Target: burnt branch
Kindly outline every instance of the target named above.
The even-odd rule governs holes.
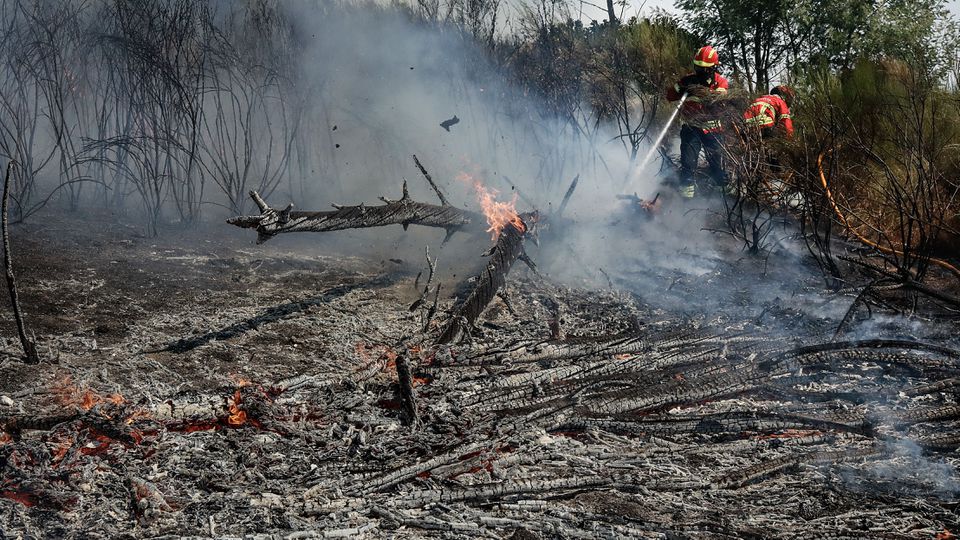
[[[572,196],[578,184],[580,177],[579,173],[572,181],[566,192],[558,209],[557,213],[557,217],[563,216],[562,215]]]
[[[441,335],[437,339],[436,344],[452,344],[460,340],[469,330],[505,283],[506,277],[514,263],[523,253],[523,238],[537,222],[538,213],[520,215],[522,223],[521,228],[512,224],[505,226],[493,248],[489,251],[490,261],[478,277],[476,286],[467,298],[454,312]]]
[[[427,298],[433,281],[434,280],[438,258],[431,259],[429,253],[429,246],[425,246],[425,256],[428,267],[428,276],[423,290],[419,298],[410,306],[409,310],[414,311],[424,304]]]
[[[431,176],[419,160],[416,155],[413,155],[414,162],[438,197],[443,206],[450,206],[450,204],[442,192],[433,180]]]
[[[404,424],[415,427],[420,423],[415,391],[413,387],[413,379],[409,362],[406,353],[402,353],[397,356],[395,363],[398,377],[399,391],[402,404],[403,416],[402,416]]]
[[[435,289],[435,293],[433,302],[426,315],[423,327],[423,332],[426,332],[429,328],[434,316],[436,313],[438,308],[441,289],[441,284],[438,284]]]
[[[254,191],[250,195],[261,211],[260,216],[238,216],[228,219],[227,223],[243,228],[253,228],[257,230],[259,243],[263,243],[278,234],[296,232],[326,232],[350,229],[402,225],[405,229],[411,225],[417,225],[441,228],[447,230],[447,239],[458,231],[483,232],[485,221],[481,215],[448,205],[441,206],[413,201],[410,197],[404,181],[403,196],[398,200],[391,200],[381,197],[385,204],[376,206],[344,206],[334,205],[335,211],[308,212],[292,211],[293,204],[282,210],[272,208]]]

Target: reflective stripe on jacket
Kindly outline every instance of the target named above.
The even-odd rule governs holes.
[[[747,109],[744,113],[744,120],[747,125],[752,125],[762,128],[772,128],[778,125],[783,127],[788,138],[793,137],[794,129],[790,111],[785,101],[780,97],[776,95],[766,95],[756,99]]]

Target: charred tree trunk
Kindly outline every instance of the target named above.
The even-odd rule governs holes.
[[[249,193],[262,213],[258,216],[238,216],[228,219],[227,223],[243,228],[255,228],[258,233],[258,243],[262,243],[280,233],[299,232],[323,232],[394,225],[401,225],[406,229],[410,224],[442,228],[447,232],[446,242],[455,232],[465,230],[480,232],[484,231],[485,221],[482,215],[454,207],[448,204],[435,205],[413,201],[409,196],[406,183],[404,181],[402,198],[395,201],[380,197],[385,204],[377,206],[334,206],[335,211],[311,212],[293,212],[291,203],[284,211],[270,208],[256,192]]]
[[[398,377],[399,391],[401,399],[403,411],[403,420],[406,425],[416,427],[420,422],[416,398],[416,393],[413,387],[413,378],[408,358],[405,351],[397,356],[396,363],[396,369]]]
[[[477,278],[477,285],[463,303],[457,308],[436,342],[438,344],[451,344],[460,340],[470,329],[499,290],[504,286],[507,274],[517,259],[525,256],[523,246],[524,235],[537,223],[538,213],[520,215],[520,226],[512,224],[507,225],[500,234],[495,245],[490,251],[491,260]]]
[[[25,353],[25,360],[29,363],[39,363],[39,358],[35,343],[27,334],[24,321],[20,307],[18,294],[12,262],[8,226],[8,193],[11,170],[14,162],[10,161],[7,166],[3,190],[2,207],[2,226],[3,250],[6,279],[11,300],[12,308],[16,324],[18,335]]]

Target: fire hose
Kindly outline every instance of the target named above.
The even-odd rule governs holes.
[[[684,92],[681,96],[677,105],[655,141],[651,146],[644,158],[638,166],[625,187],[629,187],[650,162],[663,140],[667,132],[677,117],[684,103],[688,97],[688,92]]]
[[[826,196],[833,210],[841,224],[854,236],[862,243],[883,253],[901,256],[906,255],[903,251],[888,247],[881,246],[877,243],[872,241],[854,229],[842,212],[836,202],[830,189],[824,172],[822,163],[825,153],[821,152],[818,156],[817,165],[821,183],[825,191]],[[960,276],[960,269],[946,261],[942,259],[931,257],[930,262]]]

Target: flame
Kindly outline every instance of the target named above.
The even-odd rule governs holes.
[[[12,436],[8,433],[4,432],[0,432],[0,446],[7,444],[12,442],[13,440]]]
[[[946,540],[955,539],[958,537],[949,530],[945,528],[945,529],[934,537],[937,540]]]
[[[240,389],[238,388],[235,392],[230,402],[228,407],[230,414],[227,420],[228,424],[232,426],[239,426],[245,424],[247,419],[247,413],[238,406],[242,403],[242,398]]]
[[[625,360],[629,359],[634,355],[627,353],[621,353],[623,354],[618,354],[613,357],[617,360]]]
[[[526,231],[526,227],[516,210],[517,195],[515,192],[510,202],[502,202],[495,200],[500,191],[485,186],[477,179],[466,173],[460,173],[457,179],[472,184],[482,211],[486,218],[489,226],[487,232],[492,232],[492,240],[495,241],[507,225],[511,225],[517,230],[522,233]]]

